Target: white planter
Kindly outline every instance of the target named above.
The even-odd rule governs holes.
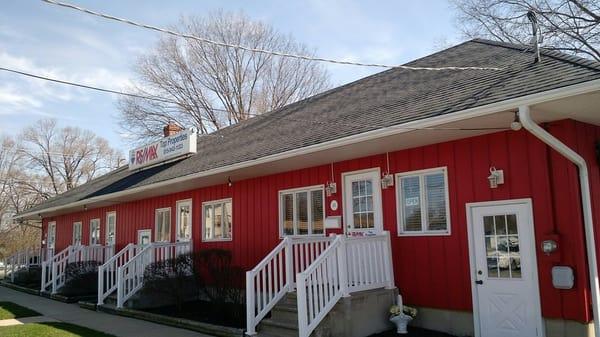
[[[413,318],[403,313],[399,314],[400,315],[390,317],[390,319],[389,320],[395,324],[397,329],[397,333],[400,334],[407,334],[407,325],[412,319]]]

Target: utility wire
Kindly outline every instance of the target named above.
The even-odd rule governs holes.
[[[503,69],[495,67],[460,67],[456,66],[438,67],[421,67],[401,65],[392,65],[376,63],[367,63],[337,60],[333,59],[287,53],[249,47],[217,41],[189,34],[182,33],[175,31],[147,24],[141,23],[127,19],[87,9],[82,7],[67,3],[53,0],[40,0],[46,3],[63,7],[75,10],[99,17],[163,33],[182,38],[189,39],[205,43],[257,53],[305,60],[310,61],[323,62],[335,64],[383,68],[398,68],[408,70],[425,70],[432,71],[455,70],[492,70],[497,71]]]
[[[273,116],[282,119],[318,124],[341,125],[360,128],[368,127],[375,128],[389,128],[407,130],[446,130],[474,131],[493,130],[507,130],[507,128],[451,128],[429,127],[430,128],[407,127],[399,125],[380,125],[360,123],[349,123],[336,121],[334,122],[313,120],[304,118],[297,118],[285,115],[280,115],[272,111],[267,113],[256,113],[246,112],[246,116],[263,118]],[[2,70],[34,78],[53,82],[65,85],[69,85],[108,93],[127,96],[173,104],[178,104],[177,102],[169,99],[158,97],[147,96],[124,92],[77,83],[43,76],[17,70],[0,67],[0,70]],[[218,108],[209,109],[216,112],[231,113],[229,110]],[[222,135],[214,134],[202,134],[202,136],[211,136],[224,138]]]

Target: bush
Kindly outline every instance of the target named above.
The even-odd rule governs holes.
[[[234,322],[244,319],[245,315],[244,308],[245,298],[243,290],[244,286],[244,272],[242,268],[232,265],[232,258],[231,251],[222,249],[209,249],[198,252],[198,264],[196,265],[200,270],[196,273],[198,276],[199,286],[203,295],[215,306],[215,310],[227,316],[227,319]]]
[[[30,267],[27,269],[21,270],[15,273],[14,281],[13,283],[17,285],[29,288],[35,289],[39,289],[41,282],[41,267]]]
[[[65,285],[60,289],[60,293],[66,296],[72,297],[77,296],[89,296],[97,294],[98,286],[98,268],[100,263],[96,261],[85,261],[83,262],[78,262],[70,263],[66,266],[65,273]]]
[[[190,253],[177,256],[177,257],[153,263],[148,266],[144,272],[144,285],[143,292],[150,293],[161,294],[165,296],[173,302],[178,312],[181,311],[183,302],[188,298],[190,294],[197,294],[197,286],[195,281],[194,255]]]

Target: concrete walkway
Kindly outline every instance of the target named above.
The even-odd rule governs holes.
[[[70,323],[89,328],[117,336],[126,337],[137,337],[141,336],[148,337],[208,337],[208,335],[186,330],[153,323],[146,321],[98,312],[80,308],[77,304],[67,304],[42,297],[23,293],[1,286],[0,287],[0,301],[9,301],[31,309],[40,313],[47,318]]]
[[[30,323],[52,322],[56,322],[58,321],[54,319],[49,317],[43,316],[34,316],[32,317],[28,317],[13,319],[8,319],[0,320],[0,327],[6,326],[19,325]]]

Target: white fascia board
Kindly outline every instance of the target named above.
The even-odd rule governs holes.
[[[444,115],[409,122],[366,132],[292,150],[222,167],[191,174],[127,190],[94,197],[65,205],[52,207],[33,212],[24,213],[15,217],[15,219],[24,218],[47,212],[54,212],[64,208],[87,205],[149,190],[204,177],[285,159],[351,144],[413,131],[411,128],[424,128],[436,126],[513,109],[517,110],[519,106],[532,105],[554,100],[596,91],[600,91],[600,80],[594,80],[578,84],[502,101],[482,106],[467,109]]]

